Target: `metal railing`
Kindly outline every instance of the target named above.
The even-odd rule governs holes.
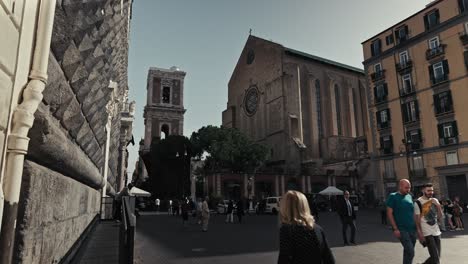
[[[136,225],[135,206],[135,197],[129,196],[123,196],[122,199],[122,220],[120,225],[119,242],[119,264],[134,264],[134,246]]]

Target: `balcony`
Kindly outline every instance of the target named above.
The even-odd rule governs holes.
[[[445,106],[440,105],[436,106],[436,116],[440,116],[453,113],[454,112],[452,103],[447,105],[443,105]]]
[[[409,172],[411,172],[411,178],[423,178],[427,177],[427,170],[424,168],[420,168],[422,169],[413,169]]]
[[[468,45],[468,34],[465,32],[461,32],[463,33],[460,33],[459,37],[463,45]]]
[[[429,48],[426,52],[426,59],[429,60],[430,60],[439,56],[445,54],[445,49],[446,45],[444,44],[442,44],[437,47],[430,49]]]
[[[382,71],[375,72],[371,74],[371,78],[373,82],[378,82],[376,81],[383,80],[385,77],[385,70],[380,70]]]
[[[418,150],[422,148],[422,143],[418,142],[414,142],[413,144],[413,142],[409,144],[409,150],[411,151]]]
[[[440,138],[439,141],[440,146],[444,146],[458,144],[458,137],[449,137],[447,138]]]
[[[400,97],[404,97],[409,96],[415,94],[415,88],[412,84],[410,87],[403,87],[401,90],[400,88],[399,94],[400,92]]]
[[[408,60],[408,61],[401,63],[397,63],[396,66],[396,70],[401,74],[406,74],[410,72],[411,72],[413,64],[411,60]]]
[[[390,128],[390,123],[388,120],[387,122],[379,123],[377,123],[377,128],[380,130]]]
[[[432,80],[431,78],[432,84],[432,85],[436,85],[443,82],[448,81],[448,74],[442,74],[444,75],[435,76]]]

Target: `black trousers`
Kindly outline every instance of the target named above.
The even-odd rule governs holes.
[[[430,256],[424,263],[425,264],[440,264],[441,244],[440,236],[426,236],[425,239],[426,243]]]
[[[347,236],[347,232],[349,226],[351,230],[351,236],[350,241],[351,243],[355,243],[355,239],[356,227],[355,223],[352,217],[348,216],[343,216],[345,217],[341,217],[342,226],[342,230],[343,240],[346,245],[348,243]]]

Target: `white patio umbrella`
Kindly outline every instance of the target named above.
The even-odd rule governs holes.
[[[130,190],[130,194],[133,196],[142,197],[150,197],[151,195],[152,194],[148,192],[136,187],[134,187]]]
[[[339,189],[334,186],[328,186],[327,188],[319,192],[319,194],[324,195],[330,196],[335,195],[343,195],[343,191]]]

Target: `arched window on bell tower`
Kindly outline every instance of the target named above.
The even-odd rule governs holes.
[[[167,124],[163,124],[161,127],[161,139],[164,139],[168,137],[169,136],[169,132],[170,130],[168,125]]]
[[[162,103],[166,104],[170,104],[171,102],[171,88],[167,86],[165,86],[163,87],[162,98]]]

